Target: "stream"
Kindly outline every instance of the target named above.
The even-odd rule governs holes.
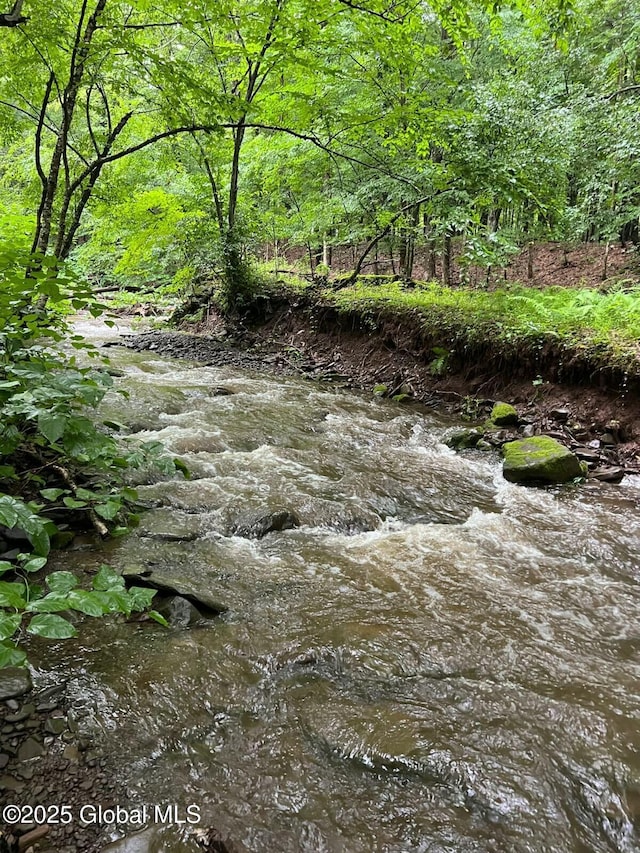
[[[117,383],[130,397],[109,393],[100,415],[137,427],[143,440],[158,440],[187,463],[193,477],[142,484],[139,497],[155,503],[134,533],[94,551],[65,551],[57,567],[80,570],[106,563],[121,569],[151,566],[179,577],[226,605],[227,613],[184,630],[87,618],[77,640],[35,645],[30,655],[43,681],[67,679],[69,694],[92,709],[87,722],[106,734],[109,754],[134,803],[198,805],[203,825],[214,826],[240,851],[339,853],[400,852],[591,853],[640,850],[640,598],[639,593],[640,479],[547,490],[518,487],[503,480],[498,455],[474,450],[456,455],[442,441],[457,422],[427,407],[409,406],[304,380],[176,361],[156,354],[110,349],[112,364],[126,373]],[[295,510],[301,525],[254,540],[231,534],[234,522],[246,512],[277,506]],[[152,826],[140,838],[113,845],[113,851],[201,851],[187,828]]]

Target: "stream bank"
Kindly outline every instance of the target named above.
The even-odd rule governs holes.
[[[126,337],[126,345],[136,350],[191,359],[212,366],[228,365],[265,371],[282,376],[300,375],[346,388],[374,392],[381,396],[400,399],[406,404],[417,402],[449,413],[474,425],[486,422],[496,401],[514,403],[519,415],[518,429],[490,434],[490,442],[496,447],[523,435],[549,435],[579,454],[592,471],[640,474],[640,401],[637,384],[613,368],[596,372],[590,377],[584,373],[582,383],[569,383],[543,378],[540,374],[553,376],[552,353],[541,354],[537,363],[524,359],[520,364],[509,361],[501,363],[497,350],[487,361],[466,360],[460,354],[450,359],[444,350],[434,356],[434,341],[425,339],[414,319],[408,316],[379,314],[375,321],[356,312],[343,313],[330,306],[279,296],[258,300],[249,313],[230,331],[216,312],[210,312],[206,321],[186,326],[184,332],[156,331]]]

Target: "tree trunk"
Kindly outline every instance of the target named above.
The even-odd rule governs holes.
[[[528,281],[532,281],[534,277],[534,245],[533,241],[529,241],[528,245],[527,258],[527,277]]]
[[[442,259],[442,282],[444,286],[449,287],[451,286],[451,270],[452,248],[452,243],[450,235],[446,235],[444,239]]]
[[[608,277],[608,263],[609,259],[610,245],[609,241],[607,241],[604,252],[602,273],[601,278],[604,282]]]

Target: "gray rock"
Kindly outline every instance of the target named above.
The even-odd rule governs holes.
[[[73,744],[68,744],[65,748],[63,752],[63,758],[70,761],[74,761],[74,762],[79,760],[79,751],[77,746]]]
[[[6,775],[1,777],[0,778],[0,790],[8,790],[17,793],[21,792],[25,788],[25,783],[11,776]]]
[[[475,429],[458,430],[448,436],[445,443],[449,447],[457,451],[476,447],[483,438],[483,433]]]
[[[524,438],[532,438],[535,434],[535,426],[532,424],[526,424],[522,429],[521,433]]]
[[[61,717],[51,717],[46,720],[44,727],[45,731],[53,735],[58,735],[67,729],[67,721],[65,717],[59,716]]]
[[[575,454],[578,458],[587,462],[592,462],[594,463],[600,460],[601,455],[599,451],[595,449],[588,447],[579,447],[574,450]]]
[[[17,757],[19,762],[30,760],[38,757],[44,754],[44,748],[42,744],[33,737],[29,737],[20,746]]]
[[[22,695],[28,692],[32,689],[32,683],[30,674],[27,669],[19,667],[7,667],[0,670],[0,700],[11,699]]]
[[[558,408],[550,411],[549,414],[553,419],[559,422],[563,423],[567,422],[570,416],[570,411],[565,408]]]
[[[594,469],[590,473],[590,477],[602,482],[619,483],[621,482],[625,475],[625,470],[622,468],[614,466],[602,467]]]
[[[616,441],[615,437],[611,433],[607,432],[601,435],[600,438],[601,442],[606,445],[615,445]]]
[[[121,572],[128,585],[138,585],[147,586],[162,592],[180,596],[198,607],[203,607],[206,616],[221,614],[227,610],[226,605],[222,604],[215,595],[200,587],[193,581],[176,575],[169,568],[161,567],[155,567],[151,569],[136,567],[127,567]]]
[[[259,539],[271,532],[277,532],[298,527],[300,522],[296,514],[291,510],[284,508],[275,508],[246,513],[237,520],[231,529],[233,534],[241,537]]]
[[[172,628],[186,628],[193,624],[202,620],[203,615],[193,603],[187,599],[178,595],[174,595],[166,598],[154,604],[154,609],[158,611],[167,621]]]
[[[35,711],[35,707],[33,703],[28,703],[15,713],[6,715],[5,720],[8,723],[17,723],[30,717]]]

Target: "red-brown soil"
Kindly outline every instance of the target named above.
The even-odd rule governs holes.
[[[536,365],[526,361],[505,363],[492,356],[489,341],[486,359],[454,360],[445,376],[434,375],[434,357],[432,345],[421,337],[409,316],[380,316],[374,328],[354,314],[344,316],[331,307],[279,297],[255,307],[250,319],[245,317],[246,328],[233,336],[237,354],[224,356],[229,362],[250,358],[253,369],[257,358],[269,372],[294,372],[371,391],[378,385],[387,385],[387,395],[408,394],[407,399],[437,407],[481,423],[487,416],[496,400],[514,403],[523,422],[531,424],[536,433],[550,433],[570,447],[589,446],[597,450],[600,457],[593,466],[622,465],[629,472],[640,473],[640,395],[635,385],[624,385],[619,375],[606,371],[593,375],[579,369],[582,382],[562,383],[550,379],[536,379]],[[153,345],[170,354],[207,361],[213,356],[220,359],[220,336],[224,330],[219,317],[212,313],[208,321],[195,329],[199,335],[171,336],[179,339],[164,347],[160,333],[152,333]]]

